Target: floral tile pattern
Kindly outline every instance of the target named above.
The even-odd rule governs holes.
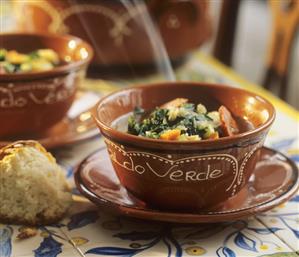
[[[110,244],[104,244],[101,243],[82,246],[82,251],[86,254],[125,256],[133,256],[141,254],[146,254],[143,256],[150,256],[153,250],[160,256],[181,256],[185,255],[202,256],[237,256],[237,254],[241,256],[256,256],[259,254],[278,252],[289,250],[279,239],[271,235],[272,232],[263,226],[258,222],[237,221],[232,223],[222,224],[204,225],[190,226],[162,224],[154,229],[150,224],[144,224],[136,230],[131,228],[124,229],[120,228],[120,231],[115,231],[113,235],[117,240],[113,239]]]
[[[57,226],[48,226],[35,228],[36,235],[25,239],[19,239],[23,230],[27,228],[25,226],[5,225],[0,225],[0,257],[19,256],[25,255],[32,256],[56,256],[61,253],[65,249],[69,248],[73,251],[74,249],[69,245],[68,240],[65,236]]]
[[[280,257],[299,257],[299,243],[299,194],[285,204],[265,213],[260,214],[247,220],[240,220],[228,223],[188,225],[146,221],[123,217],[109,213],[97,208],[79,195],[77,190],[73,188],[75,202],[68,214],[60,223],[56,225],[36,228],[36,235],[30,238],[21,240],[17,238],[23,228],[19,226],[8,225],[4,224],[0,225],[0,257],[17,256],[34,257],[79,256],[118,256],[125,257],[140,256],[179,257],[184,256],[245,257],[249,256]],[[266,143],[269,146],[283,152],[299,165],[299,120],[294,117],[295,111],[291,110],[279,101],[272,98],[277,108],[277,117]],[[177,70],[177,79],[182,80],[195,80],[224,83],[256,90],[260,90],[241,79],[211,59],[203,56],[199,53],[195,53],[193,58],[182,67]],[[96,137],[76,145],[64,147],[53,152],[60,164],[65,168],[68,179],[73,183],[73,173],[78,163],[88,155],[104,144],[100,137]],[[120,87],[123,82],[87,81],[85,87],[104,94]],[[154,81],[155,77],[149,80]]]
[[[291,248],[299,252],[299,193],[288,202],[266,213],[258,215],[258,219],[268,227],[274,226],[279,228],[280,230],[274,231],[277,236],[287,244]]]

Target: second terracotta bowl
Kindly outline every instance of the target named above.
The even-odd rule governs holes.
[[[256,94],[236,88],[220,85],[180,82],[141,86],[122,90],[105,97],[97,104],[94,116],[97,124],[104,136],[112,163],[121,182],[129,192],[156,208],[171,210],[188,211],[193,211],[219,204],[238,193],[248,182],[259,156],[259,150],[262,146],[266,136],[275,117],[274,107],[266,100]],[[207,106],[208,110],[216,110],[220,105],[224,105],[232,112],[235,117],[253,125],[249,130],[244,125],[240,134],[230,137],[225,137],[215,140],[207,140],[192,142],[165,141],[138,137],[116,130],[113,124],[120,117],[129,113],[137,106],[150,110],[166,102],[179,97],[188,98],[191,103],[201,103]]]
[[[0,119],[1,123],[0,130],[0,138],[15,136],[22,134],[33,134],[43,132],[64,118],[74,99],[76,91],[84,76],[88,64],[92,58],[93,52],[89,44],[76,37],[66,35],[42,34],[10,33],[12,34],[0,34],[0,48],[4,48],[10,50],[15,50],[22,53],[28,53],[39,49],[48,48],[53,49],[60,57],[62,64],[50,70],[38,72],[23,73],[3,74],[0,75]]]

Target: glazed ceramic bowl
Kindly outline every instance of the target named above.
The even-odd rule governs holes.
[[[76,37],[64,35],[40,34],[18,34],[0,34],[0,48],[5,48],[9,50],[15,50],[22,53],[26,53],[43,48],[50,48],[57,52],[62,62],[62,64],[48,71],[25,73],[1,74],[0,79],[0,118],[1,122],[0,131],[0,138],[22,134],[34,133],[38,133],[49,128],[58,122],[65,116],[73,101],[75,96],[76,90],[85,74],[86,67],[94,54],[89,44]]]
[[[265,99],[253,93],[244,90],[222,85],[182,82],[141,86],[125,89],[112,94],[104,98],[97,104],[94,115],[97,124],[105,140],[113,166],[121,182],[129,192],[138,198],[157,208],[170,210],[189,211],[195,211],[219,204],[238,193],[247,183],[259,158],[259,150],[262,146],[266,136],[275,117],[274,107]],[[115,120],[131,112],[137,106],[149,110],[161,105],[166,102],[179,97],[188,98],[191,103],[201,103],[207,106],[208,110],[216,110],[221,105],[225,105],[233,114],[237,120],[243,121],[240,127],[242,133],[229,137],[224,137],[219,139],[188,142],[166,141],[135,136],[114,129]]]

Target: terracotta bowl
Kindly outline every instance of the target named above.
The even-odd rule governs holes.
[[[65,116],[73,101],[78,86],[84,76],[87,66],[93,55],[93,52],[89,44],[76,37],[64,35],[40,34],[16,34],[0,34],[0,48],[5,48],[11,50],[16,50],[23,53],[27,53],[42,48],[50,48],[57,52],[63,62],[64,63],[48,71],[27,73],[9,74],[1,74],[0,79],[0,118],[1,122],[0,131],[0,138],[15,135],[33,133],[38,133],[47,129],[59,121]]]
[[[275,117],[274,107],[265,99],[251,92],[227,86],[199,83],[179,82],[141,86],[125,89],[112,94],[104,98],[97,104],[94,115],[96,123],[104,137],[112,163],[121,182],[129,192],[138,198],[143,200],[154,207],[167,210],[194,211],[216,205],[235,195],[246,185],[259,157],[259,150],[262,146],[266,136]],[[116,119],[130,112],[137,106],[149,110],[178,97],[188,98],[191,103],[202,103],[207,106],[208,110],[216,110],[221,105],[225,105],[233,114],[237,120],[243,120],[242,133],[231,137],[225,137],[215,140],[206,140],[194,142],[165,141],[145,138],[132,135],[114,129],[113,125]],[[249,130],[245,131],[245,125],[250,123],[254,126]]]

